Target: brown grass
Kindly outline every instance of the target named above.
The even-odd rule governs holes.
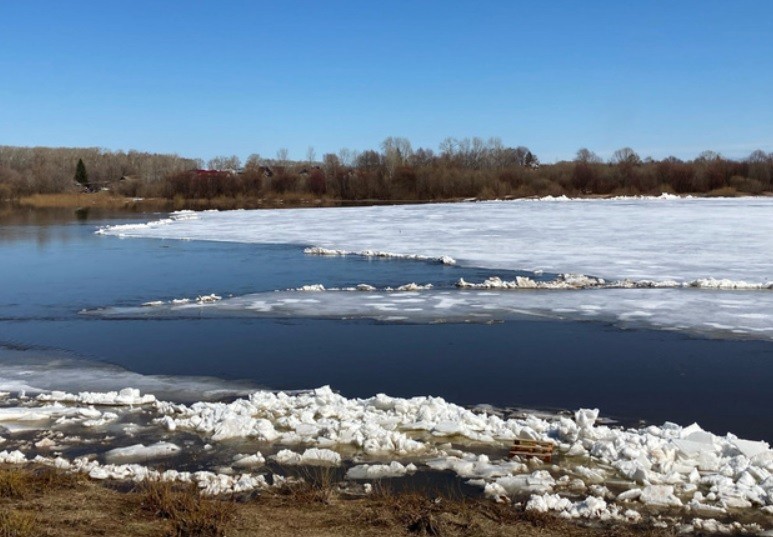
[[[706,193],[706,197],[737,197],[743,195],[737,191],[735,187],[729,186],[724,187],[712,190]]]
[[[34,515],[29,513],[16,511],[10,511],[3,509],[0,512],[0,537],[34,537],[39,535],[38,526]]]
[[[160,481],[147,481],[141,485],[139,492],[140,504],[141,508],[152,516],[168,520],[170,525],[165,534],[171,537],[225,537],[227,528],[235,516],[235,505],[233,501],[203,498],[194,484],[182,486]]]
[[[118,486],[110,482],[97,482],[52,470],[38,468],[0,467],[5,472],[6,482],[26,483],[22,497],[0,497],[0,537],[80,537],[86,535],[118,537],[167,536],[289,537],[299,535],[313,535],[317,537],[402,537],[414,535],[431,535],[443,537],[502,537],[516,535],[526,537],[594,537],[605,535],[620,537],[664,537],[672,535],[669,531],[618,525],[583,526],[548,515],[525,512],[516,508],[483,500],[457,498],[453,495],[422,494],[414,492],[395,492],[387,487],[377,487],[374,493],[365,497],[348,498],[337,492],[334,478],[321,475],[280,492],[264,492],[256,497],[245,497],[240,500],[202,498],[195,487],[159,482],[148,482],[134,487]]]
[[[102,192],[98,193],[74,193],[52,194],[37,194],[20,198],[18,201],[19,206],[37,208],[64,208],[95,207],[117,209],[125,208],[135,203],[132,199],[114,195],[107,192]]]
[[[73,474],[47,467],[43,467],[24,470],[13,468],[0,468],[0,498],[17,499],[24,499],[33,494],[38,494],[63,489],[72,489],[83,483],[86,478],[79,474]]]
[[[21,499],[29,494],[31,487],[29,474],[11,469],[4,468],[0,470],[0,498]]]

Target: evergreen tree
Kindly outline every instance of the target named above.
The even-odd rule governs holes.
[[[77,164],[74,178],[77,182],[84,186],[88,186],[88,174],[85,166],[81,158]]]

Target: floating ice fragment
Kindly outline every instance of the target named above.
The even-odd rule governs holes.
[[[238,467],[251,467],[260,466],[265,463],[265,459],[259,451],[254,454],[248,455],[240,454],[235,456],[234,459],[233,466]]]
[[[346,478],[356,480],[402,477],[409,474],[415,473],[417,469],[414,464],[409,464],[405,466],[397,461],[393,461],[388,464],[366,464],[354,466],[347,471]]]
[[[172,443],[166,442],[159,442],[148,446],[142,444],[138,444],[126,447],[113,449],[105,453],[105,460],[110,463],[118,464],[144,461],[173,456],[177,454],[182,448]]]
[[[211,303],[222,300],[222,297],[213,293],[208,295],[201,295],[196,298],[196,302],[200,304]]]

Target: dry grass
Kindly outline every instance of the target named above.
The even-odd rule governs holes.
[[[86,479],[83,475],[67,473],[48,467],[30,469],[8,468],[0,468],[0,498],[17,499],[24,499],[33,494],[38,494],[63,489],[72,489],[83,483]]]
[[[113,195],[106,192],[98,193],[73,193],[51,194],[37,194],[20,198],[18,204],[23,207],[42,208],[62,208],[95,207],[116,209],[120,209],[132,204],[132,199]]]
[[[110,482],[98,482],[52,470],[38,468],[0,467],[6,483],[22,484],[22,497],[0,496],[0,537],[80,537],[86,535],[117,537],[165,536],[238,537],[288,537],[302,535],[321,537],[402,537],[414,535],[449,537],[502,537],[516,535],[526,537],[597,537],[603,535],[619,537],[666,537],[672,535],[668,530],[656,530],[620,525],[586,527],[548,515],[525,512],[507,505],[460,497],[451,493],[437,495],[412,492],[396,492],[384,486],[376,486],[374,493],[365,497],[349,498],[336,492],[337,479],[332,472],[316,472],[303,483],[294,485],[275,493],[267,492],[240,501],[202,498],[195,487],[161,482],[148,482],[132,488],[116,487]]]
[[[10,511],[3,509],[0,512],[0,537],[34,537],[40,534],[36,520],[34,515],[25,512],[21,512],[16,510]]]
[[[706,197],[737,197],[742,195],[735,187],[729,186],[724,187],[712,190],[705,194]]]
[[[12,469],[4,468],[0,470],[0,498],[18,499],[22,499],[28,495],[31,489],[31,482],[29,474]]]
[[[170,525],[165,535],[172,537],[222,537],[226,535],[226,531],[235,516],[235,504],[231,501],[203,498],[195,485],[180,486],[166,482],[154,481],[148,481],[141,485],[139,491],[140,504],[141,508],[152,516],[168,520]]]

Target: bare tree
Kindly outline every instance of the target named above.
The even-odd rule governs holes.
[[[625,147],[614,151],[611,161],[613,164],[622,165],[637,165],[641,164],[641,159],[635,151],[629,147]]]
[[[223,171],[230,170],[238,170],[241,166],[241,162],[238,156],[234,155],[229,156],[216,156],[208,161],[208,168],[211,170],[219,170]]]
[[[276,153],[277,164],[281,166],[287,166],[289,159],[289,152],[287,148],[280,148]]]
[[[309,146],[307,149],[306,154],[306,160],[308,165],[309,165],[313,164],[316,160],[316,153],[313,147]]]
[[[259,154],[254,153],[249,155],[244,165],[245,169],[252,171],[256,171],[260,168],[262,164],[262,160]]]
[[[707,150],[700,153],[696,159],[696,161],[701,162],[709,162],[721,159],[722,158],[720,154],[711,150]]]
[[[338,153],[338,158],[340,162],[340,165],[345,166],[351,166],[355,160],[353,151],[348,148],[341,148]]]
[[[598,164],[602,162],[602,160],[597,154],[590,150],[586,148],[582,148],[577,151],[574,161],[589,164]]]

